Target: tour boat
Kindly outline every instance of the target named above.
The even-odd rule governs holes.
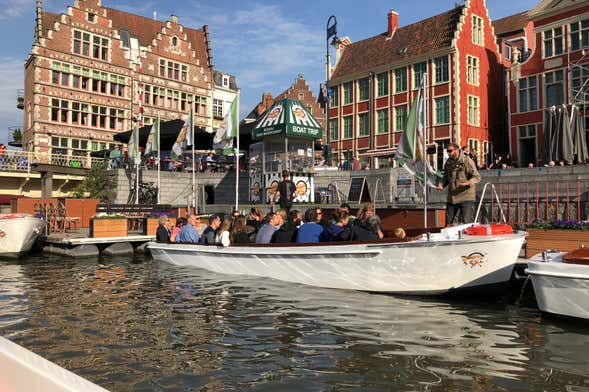
[[[544,252],[532,258],[528,263],[526,271],[531,277],[539,309],[544,312],[560,315],[589,319],[589,249],[580,249],[568,253],[553,251]]]
[[[45,222],[41,219],[28,214],[0,214],[0,256],[18,256],[29,251],[34,244],[38,236],[42,232]]]
[[[385,238],[380,241],[360,241],[305,244],[260,244],[223,246],[190,244],[150,243],[148,246],[155,261],[162,261],[181,266],[190,266],[227,274],[238,274],[265,277],[318,287],[413,295],[437,295],[462,290],[489,289],[508,282],[525,237],[526,232],[514,232],[502,234],[492,234],[494,230],[485,230],[483,234],[467,234],[470,225],[462,225],[423,235],[408,241]]]

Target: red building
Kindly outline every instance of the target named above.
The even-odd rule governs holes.
[[[163,120],[185,117],[194,108],[194,125],[212,131],[211,97],[212,85],[212,65],[207,28],[193,29],[181,25],[175,16],[164,22],[105,7],[97,0],[77,0],[62,15],[42,11],[41,1],[37,2],[36,33],[32,51],[25,65],[24,124],[24,149],[43,153],[84,156],[92,151],[112,147],[112,135],[130,129],[136,124],[151,123],[159,114]]]
[[[492,143],[503,144],[504,116],[500,113],[501,108],[503,71],[499,49],[484,0],[467,0],[463,5],[441,14],[404,27],[398,27],[399,14],[391,10],[388,15],[388,29],[384,33],[346,46],[328,83],[332,90],[328,125],[333,164],[356,154],[365,165],[372,167],[386,167],[405,128],[407,115],[423,74],[427,72],[428,100],[428,137],[436,147],[437,159],[431,159],[438,165],[442,163],[444,148],[450,142],[469,146],[477,152],[480,161],[484,161]]]
[[[536,7],[525,14],[525,18],[505,29],[499,37],[505,41],[517,42],[517,51],[507,72],[507,87],[509,147],[513,161],[524,167],[531,163],[543,163],[541,155],[544,132],[544,122],[547,114],[545,109],[555,105],[580,105],[584,114],[589,92],[589,58],[586,53],[589,48],[589,2],[569,0],[545,0],[538,3]],[[587,130],[587,116],[585,120]]]

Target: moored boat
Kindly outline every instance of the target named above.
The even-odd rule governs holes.
[[[0,214],[0,256],[18,256],[29,251],[31,249],[44,226],[44,221],[41,219],[28,214]]]
[[[496,235],[463,235],[464,226],[445,229],[438,233],[425,234],[409,241],[386,239],[380,241],[307,244],[232,245],[227,247],[192,244],[177,244],[149,243],[149,248],[155,261],[163,261],[182,266],[191,266],[227,274],[239,274],[266,277],[291,282],[321,287],[413,295],[437,295],[459,290],[485,289],[508,282],[525,237],[525,232]]]
[[[568,253],[560,252],[545,252],[536,256],[529,261],[526,271],[531,277],[539,309],[544,312],[578,318],[589,319],[589,249],[580,249]]]

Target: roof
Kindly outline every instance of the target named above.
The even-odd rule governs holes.
[[[524,29],[529,20],[528,11],[525,11],[520,13],[509,16],[496,20],[492,22],[493,28],[496,36],[500,36],[517,31]]]
[[[533,9],[529,11],[530,18],[535,18],[542,17],[551,13],[556,12],[562,11],[568,9],[572,9],[586,5],[586,1],[572,0],[541,0]]]
[[[238,90],[237,84],[236,77],[233,75],[226,73],[222,71],[214,70],[213,73],[213,80],[215,85],[218,86],[223,86],[222,84],[222,80],[223,76],[225,76],[229,77],[229,89],[236,91]]]
[[[385,33],[348,45],[343,52],[332,78],[336,78],[385,65],[409,58],[420,56],[442,48],[451,46],[464,6],[458,6],[449,11],[398,29],[390,40]]]

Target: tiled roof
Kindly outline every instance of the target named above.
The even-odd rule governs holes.
[[[520,30],[522,30],[529,21],[528,10],[520,13],[509,16],[499,19],[492,22],[493,28],[496,36],[500,36],[502,35]]]
[[[365,40],[353,43],[346,47],[333,75],[332,78],[342,77],[351,74],[389,64],[408,58],[416,57],[444,47],[450,47],[456,31],[458,22],[464,6],[458,6],[451,10],[413,24],[399,28],[391,39],[387,39],[387,32]]]

